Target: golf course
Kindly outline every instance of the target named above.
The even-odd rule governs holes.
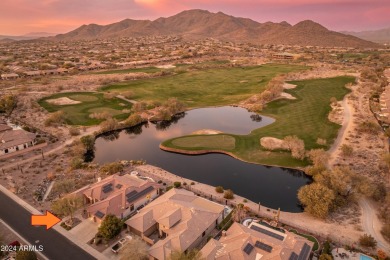
[[[350,91],[344,86],[349,83],[353,83],[355,79],[351,77],[344,76],[332,78],[316,79],[288,82],[298,87],[284,91],[295,97],[295,100],[280,99],[269,103],[261,114],[277,119],[274,123],[258,129],[254,129],[249,135],[235,135],[226,133],[213,135],[194,135],[179,137],[167,140],[161,144],[161,148],[167,150],[176,152],[193,154],[195,153],[220,152],[229,154],[244,161],[269,165],[276,165],[290,167],[300,167],[309,164],[306,160],[300,160],[292,158],[289,152],[281,150],[268,151],[260,145],[260,138],[265,137],[273,137],[281,139],[287,136],[295,135],[304,141],[306,150],[321,148],[328,149],[337,135],[338,130],[340,126],[328,120],[328,114],[331,109],[330,104],[330,100],[333,96],[338,100],[342,100],[345,95]],[[322,145],[316,143],[318,138],[326,140],[326,144]],[[230,138],[225,138],[226,144],[221,142],[221,136],[227,136]],[[236,139],[233,147],[231,138]]]

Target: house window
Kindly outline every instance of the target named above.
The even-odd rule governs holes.
[[[19,147],[17,145],[16,147],[16,151],[19,151]]]
[[[130,207],[130,211],[134,211],[134,205],[133,203]]]
[[[204,237],[206,233],[206,232],[205,230],[202,234],[202,237]]]
[[[8,153],[9,152],[8,149],[5,149],[5,153]]]

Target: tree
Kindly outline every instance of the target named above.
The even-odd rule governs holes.
[[[308,152],[308,156],[313,165],[317,167],[325,168],[325,167],[328,162],[329,158],[329,154],[323,149],[313,149]]]
[[[125,126],[130,127],[137,125],[144,121],[140,115],[138,114],[133,114],[129,116],[123,123]]]
[[[16,254],[16,258],[14,259],[19,260],[36,260],[38,259],[36,253],[34,251],[22,250],[18,250]]]
[[[230,189],[226,190],[225,190],[224,194],[224,198],[227,199],[232,199],[234,198],[234,194],[232,190]]]
[[[92,135],[87,135],[80,138],[81,143],[84,145],[84,146],[87,151],[93,151],[95,148],[95,137]]]
[[[67,217],[68,215],[70,218],[70,223],[73,223],[73,216],[76,211],[83,206],[83,201],[81,196],[73,195],[74,196],[70,196],[59,199],[53,202],[51,206],[53,212],[58,215]]]
[[[14,95],[8,94],[10,95],[4,95],[0,97],[0,113],[5,113],[9,115],[10,115],[17,105],[17,97]]]
[[[334,199],[335,201],[335,196],[333,191],[327,187],[319,183],[312,183],[301,188],[298,193],[298,197],[301,203],[305,207],[305,211],[314,216],[320,218],[325,218],[333,207]]]
[[[300,139],[296,136],[295,135],[293,136],[287,136],[284,138],[284,142],[288,148],[291,152],[292,157],[298,159],[303,160],[305,157],[305,146],[304,141]]]
[[[100,133],[109,132],[117,129],[118,125],[118,121],[117,120],[112,118],[109,118],[101,123],[100,124]]]
[[[371,235],[365,234],[361,236],[360,236],[359,240],[359,244],[364,247],[373,248],[375,248],[377,244],[377,240],[376,242],[375,240]]]
[[[238,204],[236,208],[234,209],[233,214],[233,220],[239,223],[241,223],[241,222],[246,216],[246,209],[245,209],[243,204]]]
[[[51,113],[48,118],[44,121],[45,126],[55,126],[60,125],[64,123],[66,119],[65,113],[62,111],[56,111],[58,112]]]
[[[120,260],[131,260],[135,259],[140,260],[148,260],[149,258],[147,245],[141,239],[136,236],[133,236],[131,240],[124,246],[120,252]]]
[[[104,239],[109,240],[113,238],[118,235],[121,231],[122,227],[122,223],[121,220],[114,215],[110,214],[109,214],[107,215],[106,215],[101,224],[101,225],[98,230],[99,235],[101,235]]]
[[[197,249],[192,249],[191,251],[190,249],[187,253],[178,251],[174,251],[172,252],[170,257],[169,260],[201,260],[202,258],[201,252]]]

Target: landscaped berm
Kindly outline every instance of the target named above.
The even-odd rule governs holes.
[[[127,118],[129,115],[132,104],[124,100],[111,96],[105,96],[104,93],[86,92],[71,92],[67,93],[60,93],[44,98],[39,101],[40,105],[50,112],[63,111],[65,115],[67,123],[73,125],[92,125],[100,123],[103,119],[99,118],[98,114],[102,115],[104,113],[119,120]]]
[[[304,141],[306,150],[318,148],[328,149],[336,137],[340,126],[328,120],[328,113],[331,111],[330,100],[333,96],[339,101],[350,91],[344,86],[355,81],[353,77],[344,76],[340,77],[289,82],[298,86],[294,89],[284,90],[288,93],[295,97],[295,100],[281,99],[269,103],[261,114],[275,118],[276,120],[273,124],[254,130],[248,135],[219,134],[213,135],[194,135],[179,137],[164,141],[161,145],[161,148],[177,152],[188,153],[198,153],[207,152],[211,150],[229,153],[240,159],[251,162],[269,165],[276,165],[288,167],[299,167],[307,165],[308,161],[295,159],[291,157],[290,152],[281,150],[268,151],[259,144],[262,137],[273,137],[281,139],[287,136],[295,135]],[[318,138],[326,140],[326,144],[321,145],[316,143]],[[224,142],[220,136],[230,136]],[[235,138],[235,143],[230,139]]]

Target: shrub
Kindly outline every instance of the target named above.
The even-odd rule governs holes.
[[[219,193],[223,193],[224,192],[224,188],[221,186],[217,186],[215,189],[216,192]]]
[[[75,127],[71,127],[69,130],[69,134],[72,136],[78,136],[80,134],[80,130],[79,129]]]
[[[377,243],[374,238],[371,235],[365,234],[363,235],[359,238],[359,244],[364,247],[375,248],[377,244]]]
[[[123,170],[124,166],[119,162],[114,162],[103,165],[100,169],[100,172],[108,175],[112,175],[118,172],[124,171]]]
[[[351,146],[344,144],[341,146],[341,150],[342,156],[347,157],[351,156],[353,153],[353,148]]]
[[[107,240],[114,238],[115,236],[119,234],[122,228],[122,225],[121,220],[114,215],[110,214],[108,214],[104,219],[101,224],[101,225],[98,230],[99,234],[100,235]]]
[[[180,188],[181,186],[181,182],[174,182],[174,187],[176,188]]]
[[[167,188],[166,186],[166,191],[168,191],[172,189],[174,187],[172,186],[168,186]]]
[[[232,190],[230,189],[226,190],[225,190],[224,194],[224,198],[227,199],[232,199],[234,198],[234,194]]]
[[[195,182],[191,182],[191,185],[195,185]]]

